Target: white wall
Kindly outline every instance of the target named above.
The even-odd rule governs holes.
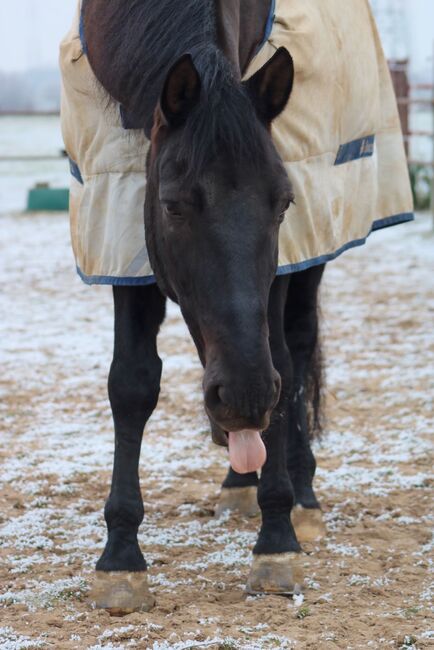
[[[7,72],[14,71],[21,71],[34,67],[51,67],[57,64],[58,43],[69,28],[78,0],[0,0],[0,69]]]

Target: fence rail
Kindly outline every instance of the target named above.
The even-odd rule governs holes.
[[[61,160],[65,160],[66,156],[60,153],[56,155],[36,155],[14,156],[0,156],[0,162],[31,162]]]
[[[410,134],[411,135],[404,135],[404,138],[409,139],[407,138],[416,137],[430,137],[428,138],[434,137],[434,133],[431,131],[424,131],[412,130]]]
[[[13,154],[15,155],[8,154],[4,155],[0,155],[0,162],[4,163],[5,162],[15,163],[16,162],[36,162],[55,161],[59,161],[67,159],[67,152],[63,149],[58,149],[57,153],[35,154]]]
[[[21,117],[44,116],[59,116],[60,114],[59,110],[36,111],[30,110],[0,110],[0,117]]]
[[[434,98],[432,99],[427,99],[407,97],[398,97],[397,102],[398,100],[398,105],[402,105],[406,106],[411,105],[417,105],[434,106]]]

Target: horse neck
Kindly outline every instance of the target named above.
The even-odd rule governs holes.
[[[147,105],[146,116],[151,117],[167,72],[176,59],[187,52],[204,49],[207,43],[216,43],[215,6],[221,0],[188,0],[180,9],[178,0],[93,0],[83,0],[83,22],[89,62],[97,79],[113,99],[127,106],[143,97]],[[178,29],[179,20],[171,20],[174,11],[177,16],[182,16],[182,29]],[[140,26],[143,30],[143,39],[140,31]]]
[[[271,0],[264,2],[264,0],[216,0],[217,10],[217,32],[218,44],[231,64],[237,75],[242,76],[262,41],[271,4]]]
[[[88,48],[88,59],[96,77],[112,98],[121,104],[137,117],[137,121],[150,127],[166,73],[175,60],[185,52],[197,50],[210,51],[206,46],[213,44],[222,51],[232,65],[235,76],[241,76],[263,37],[271,0],[215,0],[186,2],[182,15],[184,29],[176,31],[176,25],[166,34],[160,25],[168,21],[176,0],[110,0],[83,0],[84,26]],[[139,19],[148,37],[141,39],[135,24]],[[197,12],[203,8],[202,18]]]

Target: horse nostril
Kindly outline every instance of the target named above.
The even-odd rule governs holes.
[[[219,400],[223,405],[227,405],[227,393],[226,389],[222,386],[220,386],[219,388],[218,386],[217,392]]]
[[[223,387],[218,385],[211,385],[206,389],[205,398],[206,407],[212,411],[218,407],[223,401],[221,395],[223,392]]]

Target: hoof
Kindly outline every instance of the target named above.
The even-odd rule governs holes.
[[[301,566],[300,553],[281,553],[283,554],[261,555],[255,555],[246,588],[247,593],[254,595],[259,594],[293,595],[302,591],[303,573]]]
[[[236,511],[243,515],[251,517],[255,516],[260,512],[257,500],[257,486],[248,486],[250,487],[232,488],[222,488],[219,500],[215,510],[215,517],[220,517],[224,512],[231,511]]]
[[[90,596],[96,607],[108,611],[111,616],[123,616],[137,612],[148,612],[155,606],[155,599],[148,589],[147,572],[109,572],[97,571],[95,581]]]
[[[291,516],[291,520],[296,533],[297,540],[302,543],[305,542],[315,542],[321,540],[326,534],[326,528],[324,523],[322,511],[318,508],[305,508],[301,505],[297,505],[292,509]]]

